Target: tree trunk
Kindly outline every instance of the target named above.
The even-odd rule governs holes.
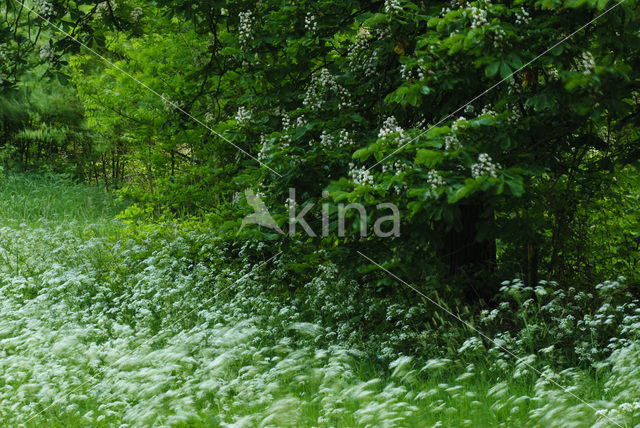
[[[496,261],[496,249],[495,238],[478,241],[478,226],[483,222],[494,222],[493,213],[486,217],[484,204],[476,202],[460,206],[462,228],[458,230],[453,229],[445,233],[444,245],[439,254],[439,259],[448,266],[450,276],[455,277],[456,283],[465,287],[464,294],[467,301],[477,301],[481,299],[487,300],[493,296],[497,288],[485,274],[494,272]]]

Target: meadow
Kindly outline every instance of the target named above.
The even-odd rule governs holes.
[[[443,426],[554,426],[636,426],[640,412],[640,348],[636,341],[640,312],[637,300],[626,301],[625,279],[598,285],[596,296],[558,292],[543,284],[531,290],[518,281],[505,283],[498,308],[479,317],[477,326],[497,343],[486,340],[452,319],[445,319],[441,331],[449,331],[448,345],[429,355],[391,355],[388,365],[354,344],[340,340],[339,327],[301,316],[310,309],[302,302],[290,302],[272,279],[280,266],[277,257],[268,269],[230,258],[216,236],[175,223],[144,225],[116,219],[120,208],[109,193],[55,176],[11,175],[2,179],[0,243],[0,420],[4,426],[170,426],[271,427],[294,426],[322,427]],[[571,359],[542,344],[548,339],[576,348]],[[326,283],[335,280],[325,268],[315,280]],[[525,352],[513,357],[498,345]],[[607,344],[601,355],[597,342]]]

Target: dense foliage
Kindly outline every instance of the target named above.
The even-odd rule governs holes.
[[[529,283],[535,283],[539,271],[559,279],[600,280],[621,268],[599,261],[584,232],[592,227],[606,235],[608,220],[592,213],[625,206],[608,195],[628,191],[615,181],[637,161],[638,22],[633,3],[580,2],[432,3],[391,0],[383,2],[211,2],[165,1],[147,4],[132,2],[35,2],[37,17],[11,1],[5,6],[6,36],[21,34],[3,45],[5,69],[13,72],[4,78],[4,93],[17,94],[24,71],[39,62],[49,75],[71,82],[84,106],[85,124],[91,129],[90,148],[84,130],[67,129],[62,123],[79,123],[67,113],[24,115],[6,123],[5,152],[18,149],[23,166],[63,151],[79,176],[118,185],[134,199],[185,214],[215,214],[217,226],[234,233],[247,209],[233,197],[249,186],[262,193],[280,224],[286,223],[288,188],[296,188],[298,203],[357,202],[373,207],[382,202],[395,204],[402,210],[402,240],[358,239],[359,218],[353,218],[353,236],[336,239],[336,221],[331,221],[329,239],[307,239],[301,235],[278,246],[309,244],[329,250],[332,261],[354,260],[355,249],[380,256],[409,279],[417,281],[455,271],[457,284],[476,285],[469,297],[491,297],[496,289],[478,286],[477,276],[486,277],[496,270],[496,254],[500,255],[496,278],[517,270]],[[615,242],[616,252],[629,253],[636,243]],[[382,214],[368,209],[368,227]],[[68,39],[61,31],[79,38],[91,51]],[[33,154],[24,144],[29,140],[38,142]],[[256,239],[273,239],[267,232]],[[42,18],[53,20],[48,28]]]
[[[294,425],[416,425],[420,421],[457,426],[469,424],[469,413],[486,425],[516,425],[633,423],[640,405],[625,389],[639,387],[631,362],[638,359],[640,228],[640,149],[640,20],[636,0],[379,1],[173,0],[8,0],[0,5],[0,218],[0,289],[5,297],[0,315],[1,396],[12,407],[0,408],[0,420],[15,421],[44,409],[62,425],[80,420],[102,424],[280,425],[297,409]],[[246,224],[258,202],[268,208],[279,229]],[[400,234],[373,232],[388,213],[387,207],[400,210]],[[83,382],[101,367],[100,400],[93,401]],[[357,203],[367,211],[348,210],[346,231],[340,226],[341,206]],[[63,407],[52,396],[76,387],[81,390]],[[206,311],[197,306],[229,288],[235,289]],[[306,210],[310,231],[291,217]],[[32,405],[35,396],[52,409]],[[140,374],[135,369],[148,364],[154,368]],[[46,362],[49,347],[58,359]],[[556,382],[572,387],[568,395]]]

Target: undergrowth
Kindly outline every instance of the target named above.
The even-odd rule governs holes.
[[[5,426],[54,426],[323,426],[342,427],[365,426],[633,426],[640,422],[640,348],[637,343],[640,308],[624,278],[600,284],[588,292],[547,281],[528,288],[518,280],[504,282],[496,307],[480,314],[460,313],[465,322],[483,332],[485,337],[421,299],[376,298],[354,277],[347,279],[330,264],[321,264],[313,276],[291,280],[292,255],[284,253],[262,266],[276,252],[267,244],[237,244],[193,223],[167,221],[155,224],[113,220],[118,210],[108,192],[52,177],[12,176],[1,180],[0,220],[0,422]],[[382,313],[387,325],[371,326]],[[439,322],[424,322],[426,316]]]

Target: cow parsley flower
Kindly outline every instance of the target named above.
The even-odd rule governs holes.
[[[477,179],[484,176],[497,177],[497,171],[500,167],[500,165],[494,163],[489,155],[485,153],[481,153],[478,157],[477,163],[474,163],[471,167],[471,173],[473,178]]]
[[[475,336],[472,336],[463,343],[461,347],[457,350],[459,352],[457,353],[462,353],[468,350],[473,351],[479,350],[479,349],[483,348],[483,343],[481,339]]]

